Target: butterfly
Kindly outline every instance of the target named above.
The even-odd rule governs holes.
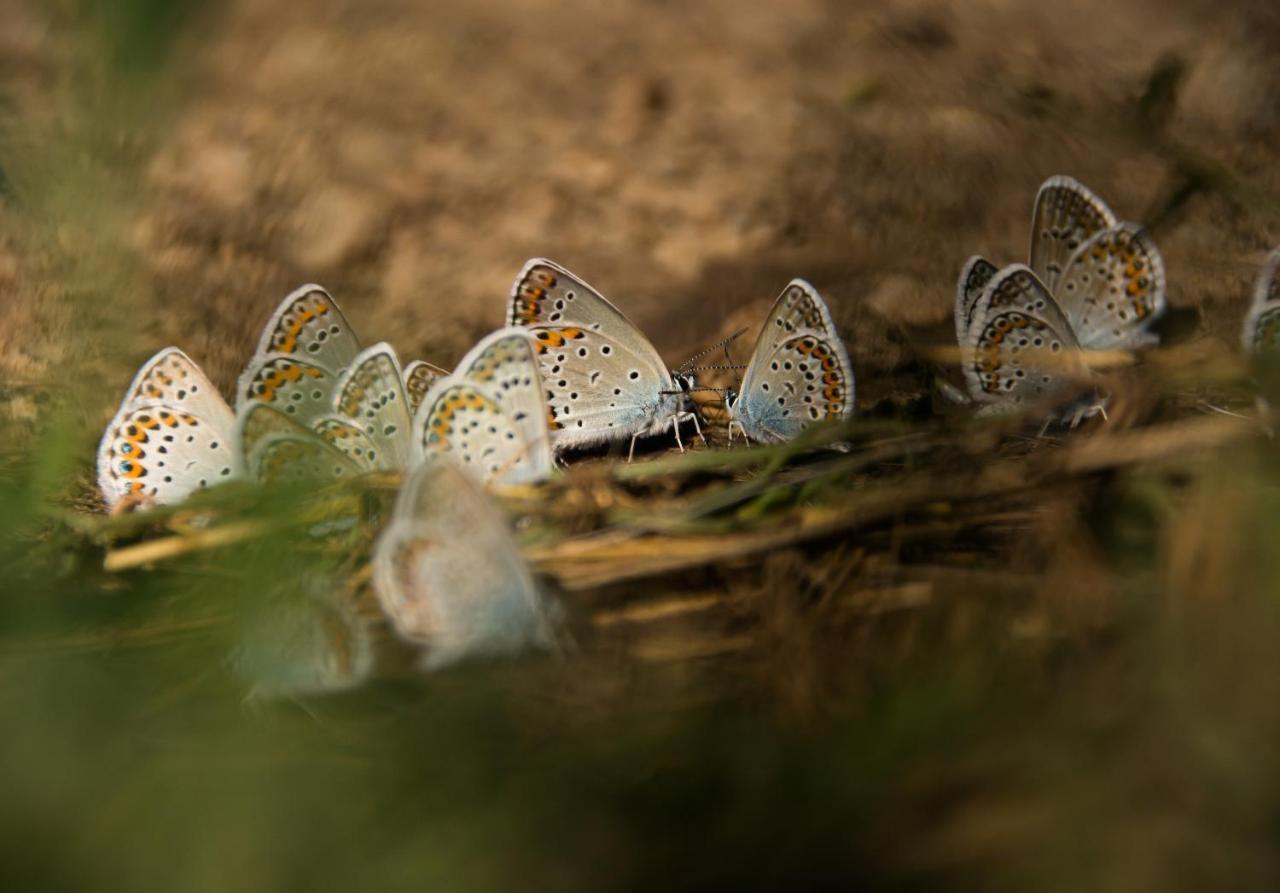
[[[384,342],[363,351],[353,359],[350,367],[338,381],[333,399],[332,414],[316,418],[313,425],[326,439],[368,469],[400,469],[408,466],[412,450],[412,412],[406,390],[404,376],[393,349]]]
[[[1257,352],[1271,352],[1280,347],[1280,248],[1276,248],[1267,258],[1255,286],[1252,306],[1245,319],[1242,340],[1246,351]]]
[[[789,440],[817,421],[850,418],[854,408],[854,372],[844,345],[837,333],[827,305],[813,286],[801,279],[792,280],[775,301],[758,338],[741,383],[741,394],[730,393],[726,401],[730,433],[736,425],[747,438],[761,442],[776,442]]]
[[[1065,396],[1085,373],[1079,344],[1069,321],[1040,278],[1026,265],[1014,264],[990,275],[968,315],[968,327],[962,345],[962,364],[971,397],[993,409],[1010,410],[1025,405],[1051,402]]]
[[[698,421],[690,409],[688,393],[694,384],[691,376],[669,371],[651,343],[611,302],[569,271],[546,259],[538,258],[528,261],[517,278],[511,292],[507,324],[528,329],[532,334],[550,409],[551,442],[556,452],[630,438],[632,455],[636,439],[673,429],[680,446],[678,425],[684,420]]]
[[[548,426],[548,414],[533,336],[524,329],[508,328],[490,334],[469,352],[452,374],[437,381],[425,397],[413,421],[415,463],[437,456],[448,456],[483,483],[516,484],[543,480],[552,473],[554,462]]]
[[[341,595],[326,591],[322,581],[312,580],[299,591],[272,600],[249,617],[232,657],[232,665],[236,673],[250,683],[249,700],[305,696],[348,690],[366,681],[372,673],[375,661],[372,625]]]
[[[408,398],[411,415],[416,412],[426,394],[437,381],[450,373],[422,360],[415,360],[403,367],[404,386]]]
[[[108,508],[114,508],[125,497],[149,499],[161,504],[178,503],[196,490],[238,477],[241,467],[235,441],[235,419],[229,406],[199,367],[177,347],[167,347],[148,360],[135,375],[116,414],[107,427],[100,442],[97,461],[98,485]]]
[[[1018,320],[1032,326],[1048,326],[1039,336],[1066,351],[1136,348],[1151,345],[1159,339],[1148,329],[1166,311],[1164,261],[1148,233],[1136,224],[1121,223],[1101,199],[1071,177],[1054,176],[1040,187],[1033,212],[1029,265],[1014,265],[1001,270],[980,256],[969,258],[959,277],[953,318],[970,394],[980,402],[1010,406],[1064,392],[1070,383],[1060,375],[1065,361],[1077,372],[1075,356],[1037,356],[1034,336],[1023,346],[1021,337],[997,338],[993,324],[1011,324],[1010,307],[1024,315]],[[1009,353],[1018,348],[1016,367]]]
[[[318,285],[304,285],[284,298],[262,331],[256,351],[239,379],[235,404],[238,413],[251,401],[274,407],[306,425],[313,419],[330,412],[338,380],[360,353],[361,348],[352,328],[330,295]]]
[[[392,518],[375,543],[372,562],[372,579],[378,601],[398,634],[425,649],[424,665],[430,670],[468,657],[511,653],[529,645],[553,645],[549,612],[509,530],[506,516],[453,460],[444,457],[421,464],[408,476],[399,494]]]
[[[236,421],[236,440],[239,445],[244,467],[251,479],[264,482],[321,483],[352,477],[368,469],[318,433],[300,424],[282,411],[267,404],[251,402],[240,411]]]
[[[265,405],[313,430],[363,470],[405,467],[410,453],[409,429],[412,413],[405,376],[390,346],[381,343],[362,351],[353,330],[330,295],[317,285],[304,285],[283,300],[264,329],[253,358],[240,378],[236,405],[242,414],[250,405]],[[279,461],[286,452],[301,457],[306,450],[294,435],[291,446],[273,448],[274,461]],[[420,362],[411,380],[419,389],[434,368]]]

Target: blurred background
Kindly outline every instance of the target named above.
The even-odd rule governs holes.
[[[229,662],[238,614],[258,596],[341,561],[285,536],[128,575],[102,572],[102,540],[90,521],[93,447],[137,365],[165,344],[179,344],[229,393],[276,301],[303,281],[328,287],[364,339],[450,368],[479,336],[502,324],[509,285],[527,256],[548,255],[617,302],[674,364],[743,325],[755,325],[791,276],[808,277],[828,298],[857,368],[860,411],[870,418],[914,424],[932,412],[930,348],[951,343],[955,276],[969,254],[1024,261],[1035,189],[1050,174],[1072,174],[1157,235],[1170,278],[1165,344],[1189,358],[1178,369],[1188,405],[1207,392],[1195,363],[1235,350],[1255,273],[1280,236],[1280,8],[1267,1],[802,0],[410,2],[406,0],[0,0],[0,725],[0,874],[13,889],[641,889],[1276,889],[1280,884],[1280,604],[1275,571],[1280,468],[1274,443],[1263,439],[1106,473],[1050,494],[968,560],[1018,579],[934,589],[928,608],[853,626],[832,623],[823,599],[858,580],[857,541],[779,552],[754,569],[745,608],[760,646],[729,660],[543,660],[387,681],[335,698],[250,706]],[[890,523],[881,532],[899,560],[915,560]]]

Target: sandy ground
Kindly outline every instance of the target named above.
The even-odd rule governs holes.
[[[180,344],[228,389],[276,300],[303,281],[320,281],[337,296],[366,342],[387,339],[405,356],[451,365],[478,336],[502,323],[509,284],[526,257],[546,254],[581,274],[630,314],[674,364],[738,326],[753,325],[789,277],[805,276],[828,297],[851,345],[863,410],[912,400],[930,388],[916,348],[947,342],[955,276],[966,257],[980,251],[1003,263],[1025,258],[1029,210],[1039,181],[1052,173],[1073,173],[1107,198],[1123,217],[1143,220],[1177,180],[1169,159],[1147,145],[1134,107],[1156,63],[1174,53],[1187,68],[1167,132],[1239,173],[1250,189],[1280,189],[1274,147],[1280,70],[1269,53],[1280,17],[1265,4],[964,1],[625,2],[332,0],[303,4],[242,0],[201,13],[174,56],[179,87],[120,188],[124,211],[92,235],[137,264],[126,285],[101,295],[111,315],[127,317],[124,344],[101,346],[93,319],[49,309],[49,262],[24,277],[21,249],[4,259],[7,374],[20,378],[67,359],[65,328],[81,329],[106,390],[122,389],[135,364],[166,343]],[[1251,276],[1280,231],[1277,220],[1205,191],[1159,228],[1174,308],[1196,308],[1189,331],[1235,339]],[[17,109],[37,119],[58,91],[66,42],[58,21],[17,5],[1,31]]]

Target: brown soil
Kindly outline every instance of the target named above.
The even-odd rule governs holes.
[[[128,344],[105,352],[103,400],[88,415],[105,419],[136,362],[166,343],[179,343],[228,387],[276,300],[303,281],[319,281],[336,295],[366,341],[389,340],[402,354],[449,366],[477,337],[503,322],[505,294],[523,259],[540,253],[561,261],[613,298],[675,363],[739,325],[751,325],[790,276],[807,276],[828,297],[850,341],[863,409],[928,390],[912,347],[947,343],[955,277],[966,256],[980,251],[1003,263],[1024,258],[1030,207],[1038,183],[1051,173],[1072,173],[1107,198],[1123,217],[1143,220],[1157,213],[1183,173],[1156,132],[1233,170],[1253,193],[1280,189],[1280,168],[1273,164],[1279,71],[1270,52],[1280,21],[1270,4],[1072,2],[738,2],[619,4],[522,0],[497,4],[348,0],[298,4],[244,1],[204,12],[177,52],[177,94],[139,159],[140,183],[124,182],[128,212],[92,237],[142,260],[127,293],[106,296],[130,320]],[[1280,233],[1276,218],[1209,189],[1158,222],[1175,310],[1200,309],[1174,335],[1198,331],[1234,342],[1256,265]],[[3,28],[20,101],[34,118],[59,83],[60,33],[30,9]],[[1142,117],[1137,109],[1152,72],[1173,53],[1186,64],[1175,107]],[[7,329],[31,328],[48,284],[29,280],[12,287]],[[25,351],[36,369],[58,354],[66,321],[45,309],[42,337]],[[19,257],[0,266],[0,276],[18,280]]]

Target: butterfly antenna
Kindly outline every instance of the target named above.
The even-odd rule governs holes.
[[[723,396],[732,389],[727,388],[723,388],[701,385],[696,385],[684,390],[670,390],[658,392],[664,395],[677,395],[690,393],[698,391],[707,391],[716,393]]]
[[[728,356],[727,347],[748,330],[744,327],[724,339],[700,351],[686,361],[677,371],[683,373],[691,371],[697,371],[691,368],[699,359],[722,348],[726,349],[726,356]]]
[[[687,373],[716,370],[741,370],[747,368],[747,364],[719,364],[715,365],[708,365],[689,368],[680,371]]]

